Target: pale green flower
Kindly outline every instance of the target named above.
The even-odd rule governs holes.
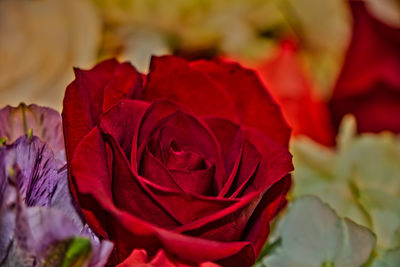
[[[309,194],[316,195],[333,207],[340,216],[348,217],[355,222],[371,229],[377,235],[377,258],[389,258],[387,250],[397,249],[400,245],[400,137],[388,132],[373,134],[368,133],[357,135],[354,117],[345,117],[337,139],[337,148],[324,147],[304,137],[293,140],[291,144],[295,168],[294,177],[294,185],[292,195],[296,197]],[[391,267],[400,265],[387,265]]]

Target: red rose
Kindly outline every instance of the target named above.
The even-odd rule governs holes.
[[[145,249],[151,258],[160,249],[180,261],[192,263],[213,262],[226,266],[250,266],[258,255],[269,233],[269,222],[285,204],[285,197],[290,185],[290,172],[293,168],[287,147],[290,131],[282,116],[279,107],[275,104],[254,73],[235,64],[216,61],[198,61],[189,63],[179,58],[169,56],[153,58],[148,76],[141,75],[128,63],[121,64],[114,60],[104,61],[89,71],[75,70],[76,79],[68,86],[64,100],[63,120],[71,187],[90,226],[102,237],[113,241],[116,246],[109,263],[114,265],[125,260],[134,249]]]
[[[388,130],[399,133],[400,131],[400,28],[394,28],[378,20],[370,14],[363,1],[350,1],[350,4],[353,16],[353,34],[342,71],[334,90],[330,104],[334,123],[337,129],[343,116],[348,113],[353,113],[357,120],[358,130],[361,132],[376,132]]]

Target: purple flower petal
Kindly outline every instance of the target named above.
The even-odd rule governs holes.
[[[0,266],[32,266],[32,258],[37,262],[46,261],[51,248],[55,248],[59,261],[64,258],[63,250],[57,250],[58,246],[67,249],[71,241],[80,236],[86,237],[90,239],[93,254],[90,259],[82,252],[83,260],[90,261],[89,267],[99,267],[105,265],[113,247],[112,243],[107,241],[100,241],[97,237],[82,220],[77,211],[76,205],[69,190],[66,166],[58,170],[53,153],[48,145],[35,136],[29,137],[25,135],[17,139],[13,144],[0,146]]]
[[[27,211],[29,224],[35,244],[35,249],[34,249],[37,254],[43,253],[49,246],[56,242],[76,236],[79,234],[80,230],[73,222],[68,216],[59,210],[53,208],[41,207],[31,207],[27,209]]]
[[[10,176],[7,180],[7,184],[4,191],[3,202],[1,203],[0,214],[0,232],[2,233],[0,241],[0,246],[2,249],[0,253],[1,266],[33,266],[34,257],[32,251],[34,247],[34,242],[27,218],[26,207],[21,198],[18,189],[15,184],[9,184],[8,181],[13,180],[22,173],[16,169],[14,173],[10,173]]]
[[[65,164],[65,151],[62,127],[60,114],[56,111],[52,109],[38,106],[33,104],[28,106],[21,104],[17,107],[7,106],[0,110],[0,137],[6,137],[9,144],[13,142],[21,136],[27,134],[30,129],[32,129],[34,134],[47,143],[52,149],[56,159],[58,168]]]
[[[4,146],[0,153],[2,159],[0,163],[0,168],[3,169],[3,172],[13,168],[20,170],[20,174],[16,176],[16,182],[22,198],[25,202],[27,206],[46,206],[50,204],[51,195],[54,191],[59,178],[57,172],[57,168],[53,153],[49,147],[45,143],[35,136],[31,137],[22,136],[16,140],[13,144]]]
[[[58,209],[69,215],[69,219],[80,229],[80,235],[85,236],[90,238],[92,246],[93,254],[89,266],[92,267],[100,267],[105,266],[113,248],[113,243],[105,240],[100,241],[96,235],[92,231],[87,224],[83,224],[82,220],[78,213],[76,208],[77,206],[69,190],[67,174],[67,169],[63,168],[59,173],[59,178],[57,186],[55,191],[51,199],[50,207]]]
[[[83,217],[78,214],[79,209],[77,205],[70,192],[67,173],[67,169],[66,167],[59,170],[57,176],[58,174],[57,182],[56,186],[51,196],[49,205],[54,208],[61,210],[64,213],[69,215],[69,217],[79,229],[83,229],[84,225],[82,221]]]
[[[0,266],[2,266],[4,261],[12,247],[12,240],[14,235],[15,221],[15,213],[13,210],[13,206],[15,205],[16,195],[16,190],[9,187],[5,187],[1,192],[2,201],[0,201],[0,261]],[[2,180],[0,177],[0,183]]]

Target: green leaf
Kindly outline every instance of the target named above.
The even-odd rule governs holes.
[[[268,267],[306,267],[337,266],[346,267],[359,266],[367,262],[375,246],[376,240],[374,235],[370,230],[355,223],[348,219],[341,219],[328,205],[323,203],[319,198],[312,196],[305,196],[298,198],[292,203],[277,230],[278,235],[281,240],[280,246],[270,252],[261,262]]]

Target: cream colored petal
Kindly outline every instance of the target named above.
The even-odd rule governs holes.
[[[73,66],[89,66],[95,63],[100,40],[101,24],[99,17],[90,1],[80,0],[54,0],[20,1],[5,0],[0,2],[0,59],[0,105],[10,104],[15,105],[22,101],[29,103],[34,102],[39,104],[53,107],[60,110],[65,88],[73,78]]]

